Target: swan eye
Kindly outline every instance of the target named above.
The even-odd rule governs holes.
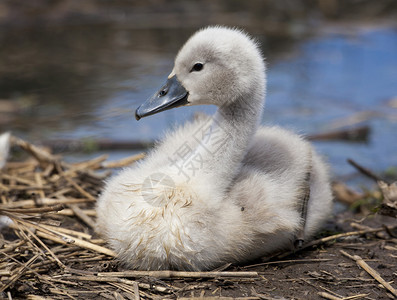
[[[195,63],[191,70],[191,72],[195,71],[197,72],[202,70],[204,65],[202,64],[204,63]]]

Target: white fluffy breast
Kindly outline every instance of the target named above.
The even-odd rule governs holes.
[[[103,233],[113,248],[127,267],[138,269],[175,269],[196,270],[205,269],[214,266],[229,256],[225,253],[233,241],[229,237],[231,231],[235,231],[233,224],[239,219],[238,210],[230,207],[229,211],[222,208],[218,210],[208,207],[206,200],[198,197],[197,193],[188,184],[181,182],[176,183],[167,181],[168,176],[160,171],[144,178],[145,170],[134,168],[125,171],[109,182],[98,202],[97,210],[98,214],[98,231]],[[219,257],[218,251],[213,251],[213,247],[221,251],[223,258]]]

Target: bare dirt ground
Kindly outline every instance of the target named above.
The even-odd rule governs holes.
[[[0,174],[0,215],[7,216],[15,222],[9,227],[2,228],[0,236],[0,297],[8,299],[137,299],[190,298],[223,299],[235,298],[246,299],[393,299],[397,297],[397,219],[371,213],[366,217],[350,210],[333,217],[322,232],[299,251],[279,254],[245,265],[228,265],[212,272],[140,272],[124,270],[118,266],[114,253],[93,232],[95,214],[94,203],[108,169],[129,164],[142,156],[128,158],[122,161],[107,162],[105,156],[81,163],[67,164],[58,157],[19,139],[14,139],[14,143],[30,154],[24,162],[9,162]]]

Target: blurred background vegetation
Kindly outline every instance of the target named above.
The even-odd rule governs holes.
[[[294,23],[310,24],[314,20],[326,19],[339,20],[345,19],[354,20],[371,20],[375,18],[396,17],[397,3],[392,0],[373,1],[369,0],[281,0],[277,1],[263,0],[252,0],[248,1],[236,0],[210,0],[194,1],[172,0],[99,0],[34,0],[30,1],[16,0],[3,0],[0,4],[0,19],[3,24],[16,25],[53,25],[62,23],[111,22],[122,22],[138,28],[161,28],[200,27],[212,23],[221,23],[232,26],[237,25],[252,28],[265,27],[266,33],[280,34],[287,33]]]
[[[162,132],[174,124],[189,118],[198,110],[213,113],[213,108],[193,108],[174,110],[136,123],[133,116],[134,108],[159,87],[171,69],[174,56],[186,39],[199,28],[215,24],[241,27],[261,41],[269,69],[269,88],[264,124],[281,124],[303,134],[313,134],[357,126],[366,126],[371,135],[359,143],[340,141],[317,142],[316,146],[328,157],[335,175],[347,175],[353,170],[346,163],[346,158],[353,157],[375,170],[383,170],[397,165],[397,81],[397,0],[370,1],[366,0],[220,0],[188,1],[142,0],[138,1],[116,0],[2,0],[0,4],[0,131],[10,131],[35,143],[57,139],[100,139],[152,141],[162,136]]]

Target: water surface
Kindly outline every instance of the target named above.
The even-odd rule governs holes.
[[[192,30],[165,29],[161,30],[137,30],[121,26],[96,24],[88,26],[72,25],[47,28],[16,28],[0,34],[0,98],[13,103],[15,112],[0,111],[0,131],[9,130],[33,142],[46,139],[65,138],[108,138],[118,140],[151,140],[160,138],[166,130],[189,119],[197,110],[213,114],[215,107],[178,108],[135,122],[134,109],[161,86],[172,68],[173,58]],[[349,121],[350,116],[365,116],[361,123],[371,127],[371,135],[368,143],[316,142],[315,146],[330,162],[334,175],[350,174],[353,170],[345,161],[349,157],[377,171],[397,165],[397,110],[395,100],[397,96],[397,29],[391,26],[378,27],[370,26],[347,31],[336,29],[297,41],[290,40],[274,41],[257,32],[256,36],[262,43],[268,66],[268,90],[263,124],[283,126],[302,134],[308,134],[337,129]],[[114,158],[127,153],[113,153]]]

